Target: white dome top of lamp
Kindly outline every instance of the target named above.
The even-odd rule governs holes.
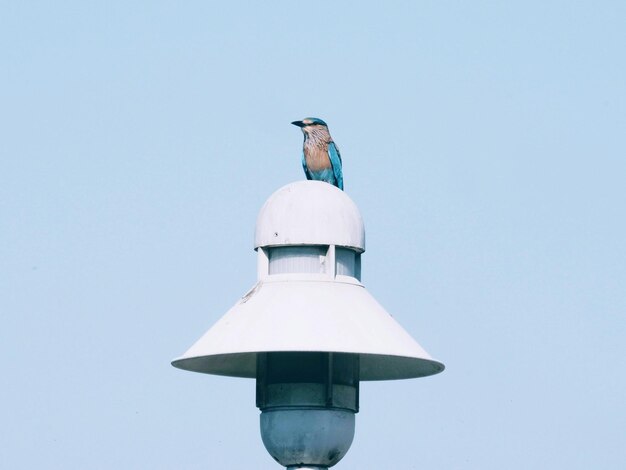
[[[350,248],[360,253],[365,251],[365,233],[363,221],[358,208],[345,192],[327,183],[318,181],[302,181],[284,186],[273,194],[262,207],[257,218],[255,234],[255,248],[291,245],[334,245]]]

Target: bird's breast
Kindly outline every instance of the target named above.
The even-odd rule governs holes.
[[[314,172],[324,170],[332,167],[328,154],[327,150],[323,148],[316,146],[312,146],[305,150],[305,154],[306,164],[309,170]]]

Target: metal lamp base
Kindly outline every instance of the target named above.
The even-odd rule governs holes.
[[[260,419],[262,440],[269,453],[277,462],[291,470],[299,469],[324,470],[336,464],[347,452],[353,440],[355,425],[355,414],[349,410],[323,409],[293,409],[262,411]]]
[[[286,468],[288,469],[286,470],[327,470],[328,468],[329,467],[321,466],[290,466]]]

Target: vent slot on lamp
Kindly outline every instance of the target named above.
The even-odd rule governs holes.
[[[338,275],[352,277],[361,281],[361,255],[352,249],[330,245],[314,245],[312,246],[286,246],[265,248],[269,262],[268,271],[269,275],[284,274],[328,274],[332,276]]]

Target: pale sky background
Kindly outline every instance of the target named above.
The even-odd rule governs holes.
[[[536,469],[617,469],[626,467],[626,5],[623,1],[462,2],[458,1],[338,2],[5,1],[0,3],[0,463],[2,469],[278,470],[260,440],[253,381],[182,372],[170,365],[255,282],[256,260],[252,245],[257,211],[276,188],[304,178],[300,164],[301,132],[289,122],[311,115],[326,119],[343,155],[346,190],[362,211],[368,236],[362,276],[366,287],[433,356],[447,364],[445,373],[424,379],[362,384],[355,442],[337,469],[519,470]]]

